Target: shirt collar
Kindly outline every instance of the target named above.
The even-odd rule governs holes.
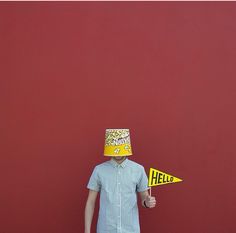
[[[113,167],[119,167],[119,166],[123,168],[127,165],[128,161],[128,158],[127,158],[120,164],[119,164],[111,158],[111,160],[109,161]]]

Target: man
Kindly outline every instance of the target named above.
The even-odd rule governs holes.
[[[129,133],[129,129],[106,129],[106,137],[104,155],[107,156],[111,156],[111,159],[96,166],[94,169],[87,186],[89,193],[85,209],[85,233],[90,233],[95,204],[98,192],[100,192],[100,204],[98,221],[97,226],[97,233],[140,233],[137,199],[137,191],[140,195],[142,204],[145,208],[151,208],[155,207],[156,203],[155,197],[151,197],[148,192],[148,180],[143,166],[129,159],[126,157],[132,155]]]

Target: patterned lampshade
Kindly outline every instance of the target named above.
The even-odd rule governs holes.
[[[132,155],[132,152],[130,140],[130,134],[129,129],[106,129],[105,138],[104,155],[107,156],[128,156]]]

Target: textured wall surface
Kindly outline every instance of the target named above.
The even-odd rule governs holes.
[[[235,165],[236,111],[235,107],[236,97],[236,3],[208,2],[170,3],[166,2],[106,3],[85,2],[81,3],[28,3],[0,3],[0,180],[0,233],[83,233],[83,215],[87,192],[86,186],[90,175],[94,166],[106,160],[103,156],[103,149],[105,128],[130,128],[134,156],[129,158],[142,164],[147,172],[150,166],[184,179],[181,183],[152,188],[158,202],[157,208],[150,210],[140,208],[140,217],[142,233],[235,233],[236,187]],[[93,226],[94,233],[97,214],[97,208]]]

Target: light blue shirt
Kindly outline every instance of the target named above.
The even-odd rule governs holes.
[[[87,188],[95,191],[100,192],[100,204],[97,228],[97,233],[140,233],[140,230],[137,201],[137,192],[148,190],[148,179],[143,166],[127,158],[120,164],[116,163],[113,159],[98,165],[94,169],[87,186]]]

